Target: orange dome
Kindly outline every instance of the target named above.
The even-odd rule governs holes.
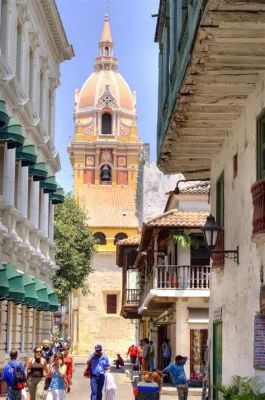
[[[135,108],[133,94],[130,89],[127,83],[124,79],[118,72],[111,70],[102,70],[94,73],[89,77],[83,86],[79,94],[77,102],[77,110],[96,106],[100,98],[104,94],[107,84],[111,94],[114,98],[119,108],[122,108],[131,111],[135,111]]]

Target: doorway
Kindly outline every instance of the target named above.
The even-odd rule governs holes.
[[[222,384],[222,321],[218,321],[213,324],[213,385],[220,384]],[[213,400],[218,400],[218,392],[215,390],[213,390]]]

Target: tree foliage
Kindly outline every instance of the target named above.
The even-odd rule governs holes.
[[[64,203],[55,207],[54,224],[54,239],[56,246],[56,263],[61,267],[53,279],[53,285],[58,297],[62,304],[65,302],[71,290],[80,288],[84,294],[88,292],[88,287],[86,283],[86,279],[89,273],[92,272],[91,265],[92,258],[95,250],[95,241],[91,231],[88,227],[86,221],[86,214],[77,204],[71,194],[67,194]]]

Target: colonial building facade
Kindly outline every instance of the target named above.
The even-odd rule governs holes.
[[[118,71],[118,60],[114,55],[114,43],[112,39],[109,16],[106,14],[102,34],[99,44],[99,54],[94,63],[95,72],[87,79],[80,91],[76,90],[75,99],[75,135],[68,148],[74,172],[74,194],[78,204],[87,211],[87,222],[98,242],[97,251],[92,264],[94,272],[90,274],[88,281],[90,293],[85,296],[78,292],[73,300],[74,308],[72,318],[72,336],[75,351],[86,352],[91,351],[96,343],[100,339],[105,351],[109,355],[127,351],[128,346],[136,340],[135,331],[135,325],[129,321],[125,322],[121,316],[122,276],[120,269],[116,265],[115,254],[116,242],[121,239],[136,235],[138,231],[138,223],[136,207],[136,195],[138,168],[139,159],[142,148],[137,131],[136,94],[130,90],[128,85]]]
[[[55,115],[55,92],[60,82],[60,63],[73,57],[73,50],[66,37],[55,2],[3,0],[0,4],[1,23],[0,28],[0,205],[1,212],[0,237],[0,319],[1,323],[0,342],[0,356],[1,364],[5,363],[11,348],[20,350],[20,357],[28,357],[32,355],[33,348],[45,338],[51,338],[51,311],[58,310],[58,300],[52,289],[52,278],[58,268],[54,258],[53,225],[54,205],[63,202],[64,196],[63,191],[56,181],[55,174],[60,168],[60,159],[55,147],[54,119]]]
[[[166,173],[182,172],[186,178],[211,178],[211,209],[221,230],[217,242],[217,250],[239,250],[239,258],[226,259],[221,253],[213,257],[211,280],[210,325],[211,370],[213,383],[228,383],[233,375],[265,377],[264,356],[264,264],[265,260],[264,243],[264,136],[265,84],[264,49],[260,38],[264,36],[265,22],[265,5],[258,1],[187,1],[183,7],[177,2],[161,0],[156,35],[160,48],[158,135],[158,157],[161,170]]]

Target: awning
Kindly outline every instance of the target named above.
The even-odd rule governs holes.
[[[38,300],[38,307],[36,307],[40,310],[49,311],[49,299],[47,290],[47,286],[41,281],[37,278],[33,278],[33,282],[34,281],[36,285],[36,289]]]
[[[40,189],[43,189],[44,193],[52,193],[56,192],[57,188],[57,185],[56,180],[54,175],[48,174],[48,177],[44,180],[40,182]]]
[[[25,273],[23,274],[22,275],[24,288],[25,292],[24,303],[27,307],[32,308],[37,308],[38,304],[38,298],[36,288],[36,284],[33,279],[32,277]]]
[[[0,142],[7,142],[7,145],[8,149],[11,149],[22,146],[24,142],[24,138],[21,125],[18,122],[14,117],[9,117],[6,125],[0,127]]]
[[[58,310],[59,306],[59,302],[56,294],[52,288],[48,286],[47,285],[47,289],[49,301],[49,310],[53,312],[59,311]]]
[[[63,203],[64,201],[65,196],[63,188],[58,185],[57,184],[57,188],[56,192],[50,194],[49,197],[52,202],[54,205]]]
[[[20,147],[16,149],[16,159],[22,161],[22,165],[23,167],[26,166],[34,165],[36,163],[37,157],[35,149],[35,146],[27,139],[25,139],[24,142],[23,146]]]
[[[6,270],[5,266],[0,261],[0,300],[7,299],[9,294],[9,285],[7,277]]]
[[[189,312],[188,323],[203,323],[208,324],[209,322],[209,309],[207,308],[189,308]]]
[[[13,264],[9,263],[2,262],[5,268],[6,272],[6,276],[8,280],[9,288],[9,293],[7,299],[8,300],[13,301],[16,303],[24,303],[25,293],[22,274],[17,271]]]
[[[38,156],[35,164],[29,167],[29,176],[33,176],[33,180],[36,181],[41,181],[46,179],[48,175],[48,172],[46,167],[46,163],[42,161],[42,159]]]
[[[6,104],[4,100],[0,100],[0,127],[2,127],[2,126],[7,124],[9,116],[8,118],[7,108],[6,110]]]

